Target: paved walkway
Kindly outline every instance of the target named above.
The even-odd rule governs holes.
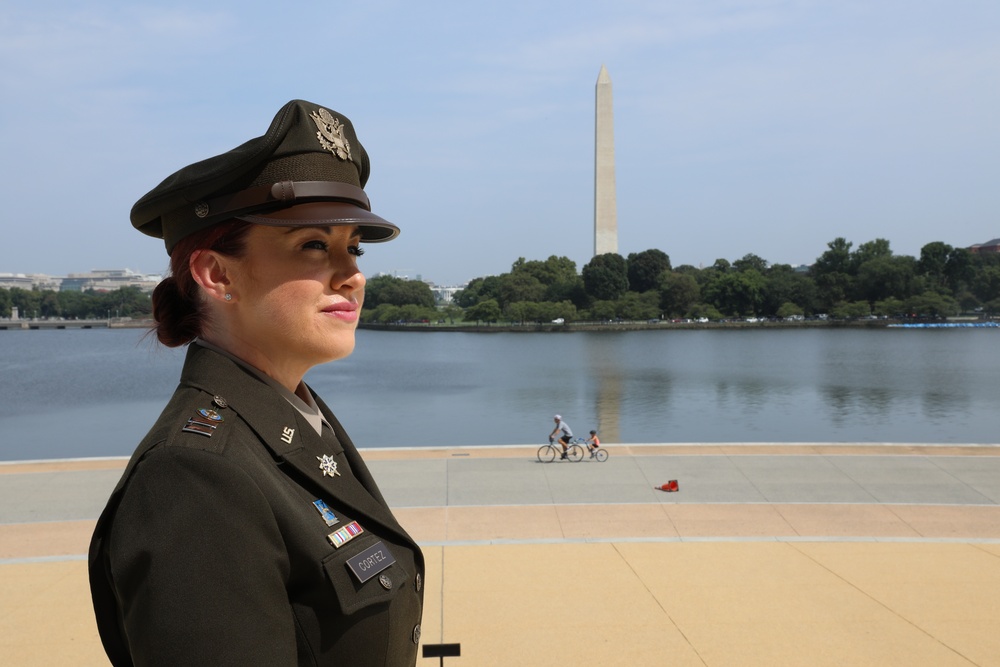
[[[836,445],[647,445],[611,447],[608,462],[537,463],[533,447],[438,450],[369,450],[365,456],[401,521],[424,547],[428,565],[423,642],[461,642],[462,657],[445,659],[444,665],[707,665],[711,666],[776,665],[1000,665],[1000,447]],[[92,619],[84,556],[94,522],[125,463],[122,459],[0,464],[0,653],[4,666],[107,665]],[[673,478],[681,491],[669,494],[655,488]],[[418,665],[439,665],[438,659],[421,659]]]

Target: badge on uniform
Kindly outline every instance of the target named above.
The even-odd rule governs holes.
[[[223,417],[216,411],[212,409],[199,409],[194,416],[188,419],[187,424],[182,429],[183,432],[197,433],[208,437],[212,436],[219,423],[224,421]]]
[[[332,456],[324,455],[321,457],[316,457],[319,462],[319,468],[322,472],[324,477],[327,476],[333,477],[334,476],[340,476],[340,472],[337,469],[337,463]]]
[[[358,579],[360,583],[364,583],[390,566],[395,562],[395,558],[384,542],[380,541],[359,554],[347,560],[347,564],[352,572]],[[391,588],[391,580],[388,586],[383,583],[386,588]]]
[[[335,548],[339,548],[345,544],[364,531],[355,520],[350,523],[328,535],[328,539]]]
[[[332,511],[322,499],[318,499],[312,502],[328,526],[332,526],[340,522],[339,520]]]

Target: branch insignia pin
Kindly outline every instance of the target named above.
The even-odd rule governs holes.
[[[332,456],[324,455],[320,457],[316,457],[319,462],[319,467],[324,477],[328,476],[332,477],[341,475],[337,468],[337,463]]]

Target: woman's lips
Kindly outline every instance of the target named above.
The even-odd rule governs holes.
[[[340,320],[354,322],[358,316],[358,303],[342,301],[328,305],[321,311],[330,316]]]

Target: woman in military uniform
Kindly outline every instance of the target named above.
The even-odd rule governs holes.
[[[98,523],[90,548],[91,588],[100,635],[113,665],[317,665],[414,665],[419,641],[423,567],[421,551],[393,516],[359,454],[332,412],[302,380],[307,369],[351,353],[366,280],[356,265],[362,243],[389,241],[399,233],[397,227],[372,213],[363,189],[369,174],[369,159],[346,116],[298,99],[282,107],[265,134],[226,153],[180,169],[135,204],[131,217],[136,229],[165,240],[172,272],[152,294],[157,338],[167,346],[189,345],[178,389],[129,462]]]

